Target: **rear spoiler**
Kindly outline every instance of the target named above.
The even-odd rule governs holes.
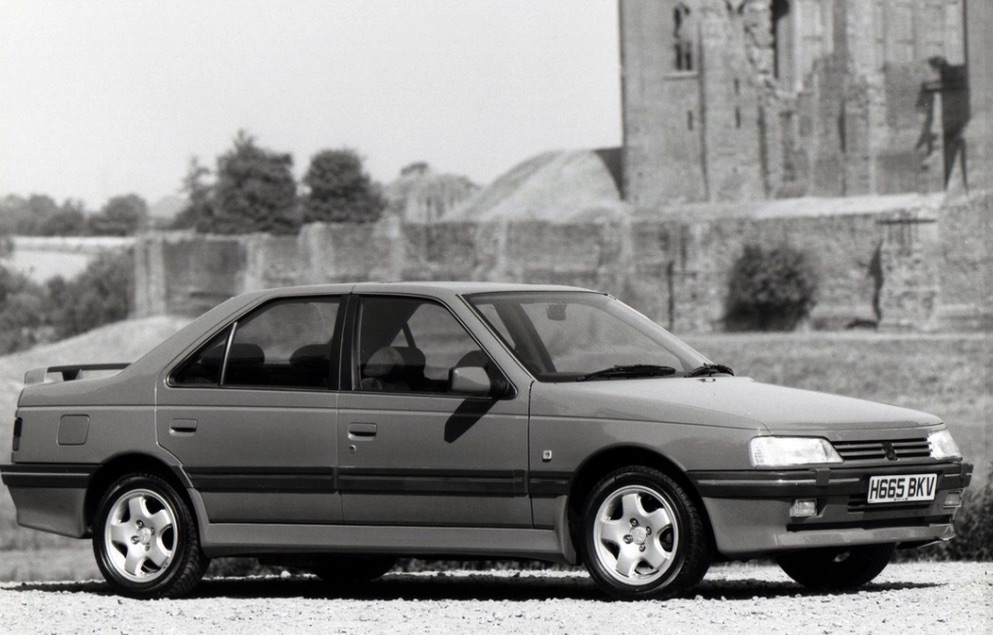
[[[24,385],[30,385],[44,383],[49,373],[61,373],[63,381],[70,381],[78,379],[82,371],[117,371],[122,370],[128,367],[131,363],[104,363],[102,364],[89,364],[56,366],[33,369],[26,372],[24,378]]]

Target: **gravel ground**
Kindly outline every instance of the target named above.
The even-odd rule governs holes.
[[[334,594],[313,577],[302,576],[206,580],[193,598],[178,600],[138,601],[113,596],[102,582],[0,584],[0,630],[6,633],[235,633],[256,632],[471,633],[493,631],[525,633],[754,633],[786,635],[824,633],[936,633],[989,635],[993,630],[993,563],[911,563],[891,565],[876,581],[858,592],[839,594],[809,593],[787,579],[775,566],[716,565],[692,597],[661,602],[626,603],[605,601],[585,574],[568,572],[459,572],[416,574],[391,574],[374,584]]]

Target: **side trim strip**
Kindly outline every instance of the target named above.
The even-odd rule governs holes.
[[[367,468],[334,468],[318,469],[289,467],[279,468],[246,468],[242,467],[188,469],[187,473],[194,488],[203,492],[262,492],[404,494],[498,496],[527,496],[525,471],[521,470],[491,471],[483,470],[410,470]]]
[[[523,496],[527,494],[525,486],[525,472],[521,470],[491,471],[367,469],[363,468],[339,468],[339,488],[342,493],[392,494],[401,493],[417,494],[499,496]]]
[[[573,472],[549,472],[532,472],[529,478],[529,491],[532,496],[539,497],[556,497],[569,494],[570,486],[573,476]]]
[[[0,476],[4,485],[10,487],[33,488],[85,488],[91,476],[98,466],[86,464],[13,464],[0,466]]]

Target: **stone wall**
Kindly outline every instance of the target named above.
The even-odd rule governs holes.
[[[940,208],[917,206],[864,210],[851,213],[817,213],[741,218],[714,218],[689,222],[658,218],[632,218],[606,223],[491,222],[402,223],[396,216],[368,225],[309,224],[295,237],[266,236],[228,237],[165,234],[145,236],[136,249],[136,315],[165,313],[198,314],[231,295],[260,288],[321,282],[462,279],[568,284],[607,290],[659,322],[681,332],[722,331],[728,274],[746,244],[789,244],[806,252],[816,263],[821,279],[819,300],[811,318],[813,328],[837,328],[875,322],[886,329],[989,328],[993,267],[985,241],[993,214],[993,195],[973,195]]]
[[[981,192],[953,200],[942,209],[939,225],[941,233],[938,260],[941,264],[939,274],[939,304],[936,314],[936,327],[949,330],[970,329],[993,330],[993,247],[989,244],[993,233],[993,192]]]

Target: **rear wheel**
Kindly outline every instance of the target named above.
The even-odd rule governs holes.
[[[311,571],[327,584],[338,586],[357,583],[369,582],[379,578],[387,573],[395,566],[397,559],[391,556],[342,556],[324,556],[310,568]]]
[[[107,582],[119,593],[136,598],[176,597],[190,592],[201,579],[210,560],[202,554],[195,520],[188,506],[171,485],[159,477],[151,474],[131,474],[119,479],[107,490],[98,507],[93,533],[93,545],[97,564]]]
[[[895,549],[895,544],[857,546],[842,548],[819,548],[785,553],[777,557],[777,562],[786,574],[798,583],[813,589],[853,589],[868,583],[875,578],[883,571],[890,561]]]
[[[710,564],[710,550],[703,519],[687,492],[671,478],[656,469],[642,466],[633,466],[616,470],[605,477],[593,488],[582,513],[582,553],[584,562],[591,576],[600,588],[612,596],[620,599],[667,598],[692,588],[703,578]]]

